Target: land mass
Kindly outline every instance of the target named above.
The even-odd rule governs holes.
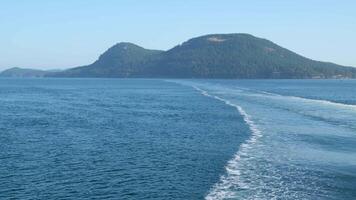
[[[338,65],[333,63],[316,61],[299,55],[272,42],[266,39],[258,38],[248,34],[212,34],[191,39],[167,51],[154,50],[146,49],[131,43],[119,43],[110,48],[99,57],[97,61],[89,65],[72,68],[59,72],[45,72],[42,76],[49,77],[88,77],[135,78],[209,78],[250,79],[254,78],[269,79],[275,78],[279,79],[283,78],[288,79],[298,78],[302,79],[309,78],[356,78],[356,68]],[[4,76],[5,70],[0,76]]]
[[[6,77],[19,78],[23,78],[27,77],[31,78],[38,77],[43,77],[48,73],[50,73],[47,71],[34,69],[22,68],[16,67],[14,67],[3,71],[0,73],[0,77]]]

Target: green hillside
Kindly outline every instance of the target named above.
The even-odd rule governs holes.
[[[331,63],[315,61],[304,57],[277,45],[272,42],[265,39],[258,38],[248,34],[214,34],[195,38],[192,39],[167,51],[149,50],[130,43],[119,43],[109,49],[99,57],[97,61],[90,65],[69,69],[63,72],[47,74],[47,76],[66,77],[146,77],[169,78],[356,78],[356,68],[342,66]]]

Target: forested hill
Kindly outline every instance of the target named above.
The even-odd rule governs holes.
[[[69,69],[59,73],[52,73],[46,75],[48,76],[61,77],[139,77],[162,78],[356,78],[356,68],[341,66],[336,64],[311,60],[279,46],[268,40],[255,37],[248,34],[213,34],[191,39],[167,51],[152,50],[148,50],[131,43],[120,43],[115,45],[102,54],[97,61],[90,65]]]
[[[246,34],[227,34],[225,35],[209,35],[192,39],[166,52],[154,67],[153,74],[161,76],[177,77],[212,78],[322,78],[345,77],[355,77],[356,73],[356,68],[346,67],[330,63],[316,61],[306,58],[279,46],[268,40],[259,38]]]

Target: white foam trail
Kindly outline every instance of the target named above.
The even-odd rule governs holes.
[[[356,105],[352,105],[340,103],[330,101],[326,100],[324,100],[310,99],[301,97],[293,96],[286,96],[294,99],[296,99],[306,101],[317,103],[320,103],[326,105],[330,105],[344,108],[349,109],[356,110]]]
[[[251,117],[247,114],[243,108],[235,104],[234,104],[227,100],[214,95],[209,94],[208,92],[201,89],[195,86],[192,87],[203,94],[202,95],[216,99],[221,101],[230,106],[235,107],[242,116],[244,120],[249,127],[252,133],[251,137],[242,144],[240,145],[239,150],[234,156],[227,164],[225,167],[226,171],[226,174],[221,176],[219,182],[215,184],[208,194],[205,198],[207,200],[220,200],[228,198],[232,198],[236,196],[234,188],[238,187],[244,189],[249,187],[243,183],[240,179],[240,171],[238,166],[239,160],[240,162],[241,157],[246,155],[248,150],[257,142],[258,138],[262,137],[262,133],[251,119]]]
[[[270,93],[270,92],[256,90],[256,92],[270,96],[273,96],[283,98],[288,98],[292,99],[306,102],[322,104],[342,108],[356,110],[356,105],[345,104],[331,101],[318,99],[313,99],[301,97],[295,96],[286,95],[282,95],[274,93]],[[237,88],[240,89],[242,88]]]

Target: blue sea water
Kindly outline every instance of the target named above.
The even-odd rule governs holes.
[[[164,200],[175,199],[190,200],[205,199],[209,200],[230,199],[356,199],[356,80],[174,80],[130,79],[0,79],[0,199],[144,199]]]

